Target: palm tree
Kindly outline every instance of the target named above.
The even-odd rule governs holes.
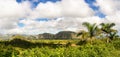
[[[96,23],[92,24],[88,23],[89,22],[84,22],[83,24],[87,29],[90,39],[91,38],[95,37],[97,34],[98,27],[97,27]]]
[[[114,25],[115,27],[115,23],[105,23],[107,24],[104,23],[99,24],[102,26],[101,30],[106,33],[108,34],[114,30],[112,29],[111,29]]]
[[[87,22],[84,22],[83,24],[87,29],[88,32],[82,31],[80,34],[79,32],[77,36],[82,35],[83,38],[87,36],[88,37],[90,38],[86,39],[83,40],[87,41],[85,40],[90,40],[90,42],[91,44],[93,40],[93,36],[94,38],[96,36],[98,31],[98,28],[96,24],[97,23],[91,24]]]
[[[107,24],[103,23],[99,24],[102,26],[101,29],[106,35],[107,38],[110,38],[106,41],[109,42],[111,39],[112,41],[112,39],[117,33],[115,32],[117,31],[111,28],[115,26],[115,23],[105,23]]]

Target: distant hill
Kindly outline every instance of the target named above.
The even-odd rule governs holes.
[[[71,39],[75,37],[76,33],[77,32],[67,31],[61,31],[56,34],[45,33],[41,34],[38,35],[38,39]]]
[[[23,38],[31,40],[32,39],[70,39],[77,38],[76,35],[78,33],[71,31],[61,31],[55,34],[47,33],[46,33],[35,35],[28,35],[14,34],[6,34],[4,35],[0,34],[0,39],[5,39],[3,40],[14,38],[18,38],[25,39]]]

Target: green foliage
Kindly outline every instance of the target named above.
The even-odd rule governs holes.
[[[102,23],[100,24],[102,28],[100,29],[106,34],[106,38],[107,36],[110,40],[114,40],[112,39],[115,38],[119,37],[117,34],[117,30],[111,28],[116,25],[113,23]],[[103,35],[104,35],[104,34],[103,33]]]
[[[120,40],[117,40],[112,42],[115,48],[120,50]]]
[[[116,25],[114,24],[116,23],[101,23],[100,25],[103,27],[100,29],[106,33],[108,33],[112,32],[112,29],[111,28]]]
[[[66,41],[69,45],[70,43],[70,45],[66,46],[62,46],[57,43],[58,44],[54,43],[58,41],[62,43],[66,40],[55,40],[57,41],[46,40],[41,43],[42,42],[35,42],[23,40],[19,40],[19,41],[14,39],[14,40],[3,42],[4,41],[0,42],[0,57],[119,57],[120,55],[120,48],[119,50],[120,44],[120,40],[115,40],[111,43],[106,43],[100,39],[96,39],[92,44],[88,43],[84,43],[83,45],[71,46],[70,46],[71,44],[75,44],[77,42],[73,42],[78,40],[75,40]],[[22,44],[29,43],[29,46],[25,45],[20,45],[20,41],[21,43]],[[10,43],[7,45],[5,44],[8,43]],[[29,48],[24,48],[24,47],[28,47]],[[12,44],[10,44],[11,43],[12,41]],[[20,46],[25,46],[23,47]],[[14,44],[15,43],[17,44]],[[16,46],[17,45],[19,46]],[[43,46],[40,46],[41,45]]]
[[[0,45],[1,46],[0,49],[0,57],[11,57],[15,56],[16,57],[19,53],[19,51],[18,51],[13,48],[11,47],[13,46],[7,46],[7,47],[3,45]]]
[[[98,28],[96,24],[91,24],[87,22],[84,22],[83,25],[87,28],[89,35],[90,38],[94,37],[95,36],[96,36]]]

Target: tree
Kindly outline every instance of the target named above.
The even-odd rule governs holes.
[[[77,34],[79,35],[76,36],[82,35],[83,38],[87,36],[88,37],[90,38],[87,38],[87,42],[89,39],[91,44],[93,40],[93,36],[94,37],[99,33],[97,33],[99,29],[98,28],[96,24],[97,23],[91,24],[87,22],[83,22],[85,23],[81,24],[87,28],[87,32],[83,31]],[[86,41],[86,40],[85,39],[85,41]]]
[[[95,37],[97,34],[98,28],[96,24],[97,23],[91,24],[87,22],[84,22],[83,25],[87,28],[90,39],[91,38]]]
[[[111,41],[109,40],[111,40],[115,37],[117,33],[115,29],[113,29],[111,28],[115,26],[115,23],[105,23],[107,24],[104,23],[99,24],[101,25],[101,29],[103,32],[104,33],[105,33],[107,38],[110,38],[106,41],[109,42]]]
[[[101,29],[102,31],[108,34],[114,30],[112,29],[111,29],[114,25],[115,27],[115,23],[105,23],[107,24],[104,23],[99,24],[102,26]]]

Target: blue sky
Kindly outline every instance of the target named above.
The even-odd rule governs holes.
[[[32,7],[33,8],[34,8],[40,3],[45,3],[49,1],[50,2],[56,3],[54,2],[62,1],[60,0],[39,0],[36,2],[32,0],[29,0],[30,3],[31,1]],[[21,3],[25,1],[27,0],[15,0],[19,3]]]
[[[99,11],[99,6],[95,6],[94,3],[96,3],[96,0],[85,0],[87,4],[88,2],[90,8],[91,7],[95,12],[96,10],[96,14],[94,15],[101,17],[99,18],[104,18],[105,17],[105,13],[104,15],[103,13]]]

